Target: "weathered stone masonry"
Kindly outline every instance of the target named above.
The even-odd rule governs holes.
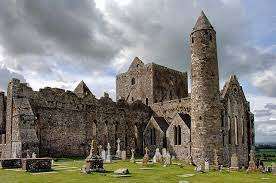
[[[38,91],[34,91],[24,83],[14,79],[9,83],[6,96],[0,92],[0,157],[5,158],[11,158],[26,157],[27,150],[35,152],[41,157],[46,156],[58,157],[69,156],[87,156],[91,139],[96,139],[105,149],[108,141],[112,147],[111,153],[115,155],[116,147],[116,139],[120,138],[122,149],[126,150],[129,156],[131,148],[135,148],[138,153],[143,153],[143,148],[148,147],[150,156],[154,154],[156,148],[165,148],[177,158],[188,162],[192,161],[197,164],[201,164],[208,159],[212,165],[220,164],[230,166],[231,156],[236,153],[238,160],[238,166],[247,166],[250,149],[254,146],[254,116],[250,111],[250,106],[235,75],[231,75],[220,92],[219,87],[219,78],[216,42],[216,33],[203,11],[190,35],[191,55],[191,77],[192,83],[190,95],[188,91],[188,81],[187,72],[181,72],[153,63],[145,64],[137,56],[132,62],[127,72],[116,75],[116,95],[117,101],[113,102],[106,93],[99,100],[94,96],[84,82],[80,82],[73,92],[60,89],[47,87]]]

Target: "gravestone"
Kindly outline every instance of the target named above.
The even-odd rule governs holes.
[[[162,148],[162,158],[164,158],[165,160],[167,150],[165,149],[167,148]]]
[[[98,152],[101,152],[101,157],[105,163],[106,159],[106,151],[104,149]]]
[[[110,143],[108,143],[107,148],[107,154],[106,161],[104,162],[108,163],[112,163],[112,158],[110,153],[110,149],[111,149]]]
[[[146,146],[145,150],[145,154],[143,158],[143,163],[142,161],[143,166],[147,166],[149,161],[148,149]]]
[[[156,150],[155,154],[153,158],[153,163],[162,163],[162,156],[160,152],[159,148],[156,148]]]
[[[205,172],[209,172],[210,170],[210,165],[208,160],[205,160],[205,169],[204,167]]]
[[[116,142],[117,142],[117,147],[116,154],[116,158],[119,158],[120,160],[121,156],[120,143],[120,139],[118,138]]]
[[[32,156],[33,159],[36,158],[36,152],[35,154],[33,151]]]
[[[238,171],[239,170],[238,159],[237,154],[235,153],[233,153],[231,157],[230,165],[231,163],[230,170],[233,171]]]
[[[253,149],[251,149],[250,152],[250,158],[249,165],[247,171],[248,172],[253,172],[257,171],[257,166],[255,160],[255,153]]]
[[[202,173],[203,172],[202,167],[200,164],[195,167],[195,171],[198,173]]]
[[[100,154],[101,156],[102,149],[103,151],[102,145],[99,145],[98,147],[98,151]]]
[[[135,149],[133,147],[131,150],[131,157],[130,162],[135,163]]]
[[[166,167],[170,165],[171,165],[171,156],[169,152],[166,152],[166,154],[164,162],[164,167]]]
[[[219,165],[219,170],[218,168],[219,172],[222,172],[223,168],[223,165]]]
[[[124,151],[121,151],[121,158],[124,162],[126,159],[126,151],[122,150]]]
[[[105,172],[104,168],[103,167],[103,160],[98,154],[97,145],[95,140],[92,140],[91,145],[90,153],[88,157],[85,160],[85,164],[82,169],[82,172],[88,174],[94,172]]]

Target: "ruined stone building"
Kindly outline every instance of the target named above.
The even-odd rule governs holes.
[[[167,148],[170,153],[180,159],[193,162],[199,164],[208,159],[212,164],[219,164],[230,165],[231,156],[237,155],[240,166],[248,166],[249,151],[254,144],[254,117],[250,110],[249,104],[235,75],[231,75],[221,91],[219,87],[219,78],[216,41],[216,33],[206,16],[202,12],[195,25],[190,36],[191,56],[191,94],[188,93],[188,79],[187,72],[181,72],[153,63],[145,64],[137,57],[133,60],[127,72],[117,75],[116,82],[116,95],[117,101],[115,102],[106,94],[98,100],[82,80],[74,91],[66,91],[62,89],[47,87],[34,92],[26,83],[22,83],[16,79],[10,80],[6,95],[0,92],[0,154],[2,158],[8,158],[25,157],[28,150],[35,152],[40,156],[62,157],[87,155],[91,139],[95,139],[105,148],[108,142],[112,145],[112,153],[116,152],[116,139],[120,138],[122,147],[129,155],[131,148],[135,148],[137,153],[143,153],[144,147],[149,147],[151,157],[157,148]]]

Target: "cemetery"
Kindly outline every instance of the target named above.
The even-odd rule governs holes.
[[[0,179],[6,183],[13,182],[17,180],[25,180],[22,182],[45,182],[43,181],[52,182],[89,182],[93,181],[102,182],[186,182],[218,182],[223,179],[226,182],[240,182],[241,179],[247,182],[276,182],[276,162],[258,162],[252,149],[250,153],[250,161],[247,169],[238,166],[234,156],[231,160],[231,167],[227,167],[211,165],[207,159],[204,164],[195,166],[176,159],[164,147],[161,151],[157,148],[153,157],[150,156],[146,146],[144,157],[137,157],[133,148],[130,157],[127,157],[125,151],[120,148],[120,139],[118,139],[116,154],[111,154],[111,146],[108,144],[106,152],[103,146],[97,144],[96,140],[92,140],[90,147],[90,152],[86,159],[65,159],[37,158],[34,153],[26,158],[18,159],[1,159]]]

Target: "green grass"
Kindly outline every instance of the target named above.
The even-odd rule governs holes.
[[[22,171],[6,170],[0,169],[0,182],[7,183],[32,183],[37,182],[42,183],[51,182],[60,183],[64,182],[69,183],[75,182],[80,183],[85,182],[89,183],[94,182],[98,183],[103,182],[132,182],[130,183],[137,182],[148,183],[161,182],[177,182],[181,181],[196,182],[246,182],[250,183],[257,182],[276,182],[276,176],[269,174],[254,173],[248,174],[243,171],[241,172],[234,172],[230,173],[225,171],[223,172],[213,172],[201,174],[196,174],[191,166],[187,166],[181,167],[177,165],[173,165],[169,167],[163,167],[159,165],[150,165],[151,170],[142,170],[142,165],[128,162],[126,161],[121,161],[115,162],[111,164],[105,164],[104,166],[108,173],[95,173],[87,175],[80,172],[80,168],[81,168],[84,162],[83,160],[61,159],[55,162],[54,171],[47,173],[39,173],[33,174]],[[123,168],[124,167],[128,168],[131,173],[131,177],[113,177],[113,171],[119,168]],[[195,174],[194,176],[190,177],[181,177],[178,175],[183,175],[186,174]]]
[[[267,161],[274,162],[276,163],[276,149],[257,149],[256,152],[257,158],[267,162]]]

